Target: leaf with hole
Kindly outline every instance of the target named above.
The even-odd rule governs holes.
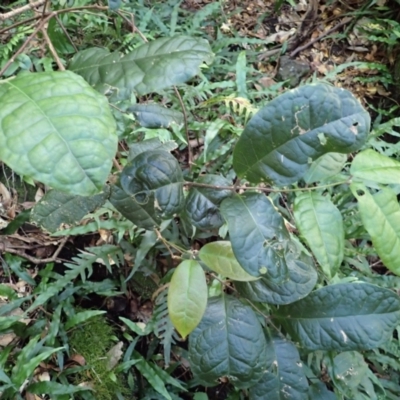
[[[231,197],[233,193],[230,189],[222,190],[212,188],[196,186],[192,186],[190,189],[185,202],[185,213],[190,223],[197,228],[207,230],[216,229],[223,225],[224,220],[219,210],[220,203],[226,198]],[[216,186],[230,186],[232,183],[222,176],[208,174],[197,179],[195,183]]]
[[[367,149],[357,154],[352,163],[350,169],[350,173],[357,178],[384,184],[400,184],[400,162],[392,158],[390,158],[371,149]]]
[[[150,196],[154,193],[155,198],[154,205],[155,212],[160,212],[165,219],[182,210],[184,204],[183,183],[183,178],[182,171],[177,160],[168,152],[161,150],[144,151],[134,158],[123,170],[121,174],[121,185],[127,194],[134,196],[135,200],[140,203],[149,202]]]
[[[78,196],[65,193],[55,190],[51,190],[45,194],[43,198],[35,205],[31,212],[31,221],[37,224],[46,230],[52,233],[56,231],[64,224],[74,224],[81,221],[82,218],[88,213],[93,211],[104,203],[110,194],[110,190],[108,186],[105,186],[103,192],[99,194],[91,196]]]
[[[224,200],[221,204],[221,213],[227,222],[233,251],[240,265],[251,275],[256,276],[265,275],[276,282],[281,282],[285,280],[287,276],[287,267],[285,259],[285,252],[290,238],[283,219],[266,196],[262,194],[253,192],[247,192],[242,195],[235,195]]]
[[[116,125],[106,98],[98,94],[80,77],[69,71],[57,72],[28,73],[0,82],[0,158],[16,172],[41,182],[54,188],[68,193],[84,196],[92,195],[101,191],[110,172],[113,158],[117,149]]]
[[[195,76],[203,62],[211,62],[213,55],[209,43],[204,39],[185,36],[176,36],[172,37],[160,38],[148,43],[141,45],[126,55],[118,52],[111,53],[105,48],[90,48],[79,52],[74,56],[69,65],[69,69],[80,75],[98,91],[105,93],[112,89],[134,91],[139,95],[143,95],[153,92],[158,92],[162,89],[183,83]]]
[[[289,91],[271,101],[254,116],[247,125],[234,149],[233,164],[235,171],[239,177],[244,178],[254,183],[267,181],[279,186],[285,186],[300,180],[308,170],[312,161],[327,153],[333,152],[342,153],[349,153],[360,149],[366,141],[370,126],[370,116],[357,100],[349,91],[322,84],[310,84]]]
[[[350,187],[358,202],[358,206],[363,224],[370,236],[375,249],[384,265],[395,274],[400,275],[400,208],[396,194],[391,188],[385,188],[373,195],[371,194],[366,186],[360,183],[352,183]]]
[[[313,266],[311,257],[303,261],[292,256],[286,256],[288,271],[287,279],[279,283],[274,282],[263,276],[259,280],[252,282],[235,282],[235,286],[239,293],[250,300],[258,302],[280,305],[292,303],[305,297],[312,291],[317,281],[317,273]]]
[[[367,283],[341,283],[324,287],[313,292],[303,299],[289,305],[280,306],[272,318],[282,325],[294,341],[299,342],[300,346],[308,350],[336,350],[340,351],[363,350],[375,348],[390,340],[393,330],[400,322],[400,297],[392,291]]]
[[[314,191],[308,191],[306,192],[298,193],[295,198],[293,210],[296,223],[301,235],[306,241],[308,245],[314,254],[322,269],[329,278],[335,275],[341,264],[344,256],[344,234],[343,221],[341,213],[328,197]]]
[[[236,281],[253,281],[259,279],[249,274],[241,267],[233,253],[231,243],[228,241],[217,241],[215,242],[210,242],[203,246],[199,252],[199,258],[212,270],[223,276]]]
[[[171,126],[171,124],[175,124],[179,125],[183,123],[183,116],[182,112],[160,106],[156,104],[136,104],[129,107],[128,111],[132,112],[135,116],[140,125],[146,128],[167,128]]]
[[[183,260],[176,269],[172,277],[168,291],[168,311],[172,322],[174,326],[184,339],[200,323],[207,305],[208,290],[204,271],[198,262],[193,260]]]
[[[300,359],[299,353],[295,345],[286,339],[275,335],[271,337],[268,333],[267,338],[267,347],[268,367],[262,377],[249,391],[249,400],[262,400],[266,399],[271,400],[291,399],[296,400],[308,400],[308,383],[304,368],[303,363]]]
[[[114,184],[111,188],[110,202],[122,215],[137,226],[144,229],[151,230],[159,225],[161,221],[155,210],[154,204],[155,200],[154,193],[150,193],[148,196],[147,201],[140,202],[135,197],[128,194],[121,188]]]
[[[267,367],[267,348],[264,334],[258,318],[251,307],[242,303],[237,299],[228,295],[210,298],[203,318],[198,326],[189,336],[189,359],[194,376],[201,383],[207,386],[216,384],[218,378],[226,376],[237,388],[247,388],[253,386],[263,375]]]

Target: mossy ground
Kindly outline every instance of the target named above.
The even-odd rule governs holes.
[[[107,353],[115,343],[115,337],[113,327],[110,325],[105,317],[101,315],[90,319],[84,324],[78,327],[72,331],[69,340],[71,354],[77,354],[82,356],[85,360],[87,368],[76,375],[75,379],[75,384],[79,384],[83,382],[89,383],[93,387],[94,391],[93,395],[96,400],[113,400],[117,398],[116,393],[119,392],[123,397],[128,398],[128,388],[124,389],[124,383],[121,375],[115,375],[112,371],[108,370],[107,363],[108,362]]]

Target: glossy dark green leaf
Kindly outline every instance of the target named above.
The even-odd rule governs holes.
[[[182,112],[160,106],[156,104],[136,104],[129,107],[128,111],[132,112],[135,116],[140,125],[147,128],[168,128],[172,124],[179,124],[183,123],[183,116]]]
[[[251,307],[228,295],[210,298],[203,319],[197,327],[189,336],[189,359],[194,376],[204,385],[215,385],[218,378],[226,376],[238,388],[252,387],[263,375],[267,365],[266,340],[260,322]]]
[[[140,202],[133,196],[129,195],[122,189],[116,185],[113,185],[111,191],[110,201],[115,208],[126,218],[132,222],[137,226],[144,229],[151,230],[155,227],[159,226],[160,219],[156,212],[154,204],[155,200],[154,193],[150,193],[144,202]]]
[[[305,240],[315,256],[325,274],[329,277],[334,276],[342,263],[344,255],[344,232],[343,221],[341,213],[328,197],[321,194],[315,191],[302,192],[297,194],[294,203],[293,210],[296,223],[301,235]]]
[[[91,196],[77,196],[68,194],[54,190],[50,190],[33,208],[31,214],[31,221],[37,224],[46,230],[52,233],[56,231],[64,224],[74,224],[78,222],[88,213],[93,211],[102,205],[110,195],[110,191],[109,187],[105,187],[103,192],[97,195]]]
[[[104,93],[112,89],[125,89],[135,92],[140,95],[159,91],[165,88],[185,82],[197,74],[200,66],[204,61],[211,62],[213,56],[208,42],[204,39],[185,36],[176,36],[158,39],[142,45],[126,55],[117,52],[111,53],[106,49],[100,48],[91,48],[78,52],[70,62],[69,69],[81,75],[97,90]]]
[[[234,150],[233,166],[238,176],[255,183],[268,181],[279,186],[285,186],[293,183],[302,178],[309,168],[312,161],[329,152],[349,153],[360,149],[365,142],[370,129],[370,116],[353,95],[347,90],[322,84],[310,84],[289,91],[271,101],[250,120],[242,134]]]
[[[161,213],[164,217],[170,217],[181,210],[184,204],[183,183],[183,177],[181,169],[177,160],[168,152],[161,150],[155,150],[142,152],[132,160],[123,170],[121,174],[121,185],[125,192],[134,196],[137,201],[142,202],[147,202],[151,193],[155,192],[155,209]]]
[[[372,196],[365,184],[357,183],[351,183],[351,189],[358,202],[358,206],[363,224],[371,237],[374,246],[379,256],[386,267],[396,274],[400,276],[400,206],[395,192],[390,188],[385,188]]]
[[[53,188],[72,194],[85,196],[95,194],[101,191],[110,172],[113,158],[117,149],[116,125],[105,97],[98,94],[79,76],[69,71],[57,72],[27,73],[0,82],[0,158],[18,173],[47,184]]]
[[[363,350],[375,348],[391,338],[393,329],[400,323],[400,298],[395,292],[367,283],[342,283],[324,287],[313,292],[305,298],[289,305],[279,307],[273,318],[280,323],[296,342],[306,349],[311,350],[337,350],[341,351],[358,350]]]
[[[200,322],[206,309],[208,293],[207,284],[204,272],[200,264],[194,260],[183,260],[173,273],[168,291],[168,311],[173,325],[183,338],[186,338],[188,334],[192,332]]]
[[[317,272],[313,267],[311,258],[307,263],[292,257],[287,257],[286,259],[288,270],[288,274],[287,279],[280,283],[276,283],[270,280],[266,277],[261,277],[259,280],[251,282],[235,282],[235,287],[243,297],[253,301],[279,305],[290,304],[305,297],[311,292],[315,285],[317,280]]]
[[[337,398],[334,392],[328,390],[324,383],[322,382],[318,382],[311,385],[310,384],[309,391],[309,399],[316,400],[337,400]]]
[[[253,281],[259,279],[249,274],[241,267],[233,253],[232,247],[230,241],[216,241],[208,243],[202,247],[198,254],[200,259],[212,270],[223,276],[236,281]]]
[[[178,147],[177,143],[173,141],[161,142],[159,138],[151,138],[141,142],[137,142],[131,145],[129,149],[129,154],[128,161],[131,161],[137,156],[141,153],[152,150],[161,150],[169,152],[177,148]]]
[[[301,400],[308,400],[308,384],[303,365],[297,349],[293,343],[279,336],[275,336],[267,339],[268,368],[259,381],[249,391],[249,400],[282,400],[286,399]]]
[[[230,190],[220,190],[212,188],[191,186],[185,202],[185,209],[189,222],[194,226],[200,229],[207,230],[216,229],[223,225],[224,221],[219,210],[220,203],[226,198],[232,196],[233,192]],[[217,186],[230,186],[232,183],[225,178],[218,175],[205,175],[196,180],[196,183]]]
[[[325,181],[334,176],[340,173],[347,159],[347,155],[340,153],[326,153],[312,163],[309,169],[303,177],[304,181],[308,184],[321,181]]]
[[[230,238],[234,254],[242,267],[250,274],[254,276],[265,275],[277,282],[282,282],[287,277],[287,266],[284,258],[285,252],[289,239],[289,234],[285,226],[283,219],[265,195],[253,192],[247,192],[242,195],[238,195],[225,199],[221,204],[221,212],[228,224]]]

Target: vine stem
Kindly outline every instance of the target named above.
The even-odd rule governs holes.
[[[279,189],[267,188],[256,186],[257,187],[245,186],[222,186],[192,182],[185,181],[184,184],[185,186],[196,187],[200,187],[213,189],[218,190],[229,190],[233,191],[242,190],[258,190],[264,192],[271,193],[269,192],[278,193],[285,193],[307,191],[319,189],[323,189],[336,186],[343,184],[350,184],[352,176],[346,180],[337,182],[325,185],[316,186],[312,187],[301,188],[291,189]]]

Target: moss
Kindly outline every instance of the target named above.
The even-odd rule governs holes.
[[[87,322],[74,329],[69,336],[69,341],[71,354],[80,354],[84,359],[88,368],[76,375],[73,382],[77,385],[83,382],[87,382],[93,385],[95,400],[116,400],[116,392],[123,392],[125,386],[123,382],[123,377],[120,375],[115,376],[112,371],[107,370],[107,353],[114,344],[113,338],[114,334],[113,328],[109,325],[107,319],[103,316],[98,316],[88,320]]]

